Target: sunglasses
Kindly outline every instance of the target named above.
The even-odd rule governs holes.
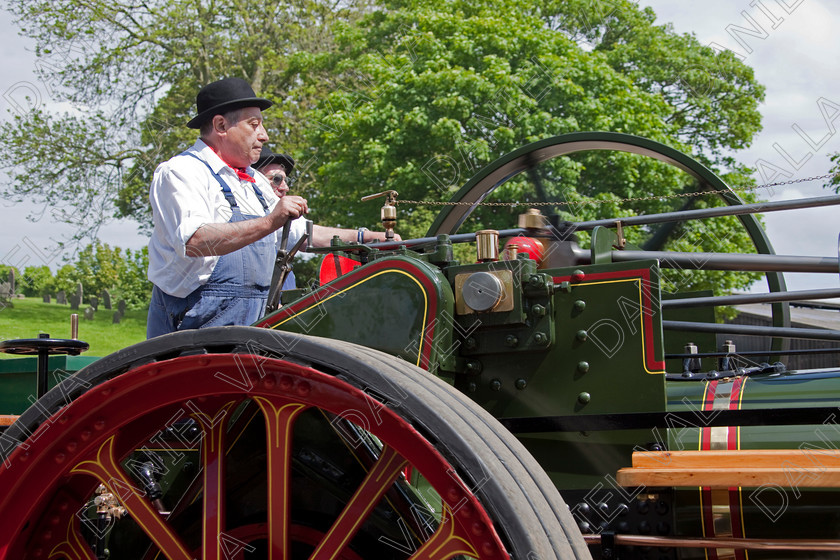
[[[287,186],[291,187],[291,179],[278,173],[277,173],[268,178],[272,186],[277,187],[281,186],[284,181],[286,182]]]

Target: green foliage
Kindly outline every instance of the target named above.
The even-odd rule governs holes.
[[[637,88],[661,97],[667,104],[666,120],[677,128],[677,137],[717,165],[734,166],[734,160],[724,151],[748,147],[753,137],[761,128],[759,105],[764,99],[765,88],[756,82],[753,69],[743,63],[730,51],[717,51],[701,44],[693,34],[676,34],[670,24],[656,25],[654,11],[650,8],[639,9],[637,4],[628,0],[546,0],[542,6],[542,17],[554,28],[567,33],[579,43],[604,55],[611,67],[630,78]]]
[[[840,153],[835,153],[829,158],[834,164],[830,172],[835,174],[835,176],[831,178],[829,182],[826,186],[833,189],[835,193],[840,193]]]
[[[341,82],[311,114],[315,124],[306,129],[313,145],[319,146],[318,221],[348,226],[377,223],[378,205],[353,206],[351,202],[371,192],[395,188],[403,200],[434,201],[448,198],[485,164],[529,142],[581,129],[615,131],[647,137],[700,157],[704,162],[721,164],[749,185],[745,168],[735,165],[722,151],[745,146],[759,127],[757,104],[764,90],[753,81],[751,70],[727,54],[717,55],[690,36],[678,36],[663,26],[654,26],[652,13],[628,3],[605,24],[603,35],[589,34],[598,44],[582,47],[570,25],[557,26],[550,4],[542,9],[520,2],[392,2],[367,17],[365,26],[344,29],[337,37],[341,52],[311,62],[314,69],[333,69]],[[704,189],[677,168],[632,153],[588,152],[546,162],[500,186],[486,201],[555,201],[570,219],[583,220],[670,211],[681,207],[684,199],[667,197]],[[720,238],[719,249],[752,251],[747,235],[734,220],[718,220],[701,244],[685,243],[681,227],[672,232],[672,248],[715,251],[708,240]],[[724,64],[736,78],[698,96],[698,86],[674,69],[702,62],[717,68]],[[432,206],[401,204],[398,227],[403,236],[422,236],[437,212]],[[678,282],[684,288],[744,288],[756,278],[755,274],[703,273]],[[462,229],[509,228],[516,223],[511,210],[480,206]],[[637,227],[626,233],[630,241],[641,245],[655,230]],[[722,204],[716,198],[697,199],[697,207]],[[655,64],[670,52],[666,69]],[[558,8],[571,9],[573,3],[562,3]]]
[[[152,285],[146,277],[148,266],[148,249],[145,247],[138,251],[124,250],[118,247],[113,248],[98,241],[79,252],[74,264],[65,264],[56,273],[53,284],[56,291],[63,290],[68,294],[75,293],[77,284],[81,282],[85,299],[97,295],[107,288],[113,302],[124,298],[129,308],[139,308],[147,306],[151,298]]]
[[[288,4],[266,3],[258,5],[237,0],[221,3],[155,1],[142,3],[96,0],[84,3],[48,2],[44,0],[11,0],[7,5],[23,34],[35,39],[40,76],[49,89],[41,93],[73,109],[63,114],[46,113],[41,106],[15,117],[12,125],[0,132],[0,161],[13,179],[2,193],[7,199],[40,202],[58,219],[77,227],[76,240],[95,239],[99,226],[115,217],[133,217],[146,229],[151,221],[146,192],[156,165],[194,143],[195,133],[183,125],[194,115],[194,96],[201,86],[221,77],[236,76],[247,79],[258,93],[277,102],[277,107],[265,122],[288,151],[298,148],[297,122],[321,90],[301,91],[289,96],[297,77],[288,71],[289,54],[297,51],[315,54],[330,48],[333,25],[354,20],[365,8],[365,0],[342,2],[340,6],[319,0],[298,0]]]
[[[199,86],[227,75],[248,79],[259,94],[277,102],[265,115],[274,150],[288,151],[298,159],[295,193],[309,197],[318,224],[351,227],[377,225],[379,211],[377,203],[359,204],[360,196],[388,189],[398,190],[401,200],[445,201],[486,163],[529,142],[577,130],[604,130],[638,134],[695,155],[707,164],[745,179],[750,171],[734,162],[732,151],[746,147],[760,127],[759,105],[765,93],[749,68],[730,53],[716,53],[691,35],[680,35],[629,0],[477,0],[401,0],[330,2],[311,0],[255,5],[236,0],[223,4],[181,3],[164,0],[142,4],[96,0],[80,4],[14,0],[9,3],[23,33],[35,38],[43,75],[54,95],[74,109],[63,116],[34,109],[0,133],[0,159],[15,178],[4,196],[39,201],[59,210],[56,216],[77,225],[80,237],[95,238],[100,223],[116,215],[132,217],[148,226],[147,188],[156,164],[190,145],[195,134],[182,125],[194,114],[193,99]],[[545,162],[534,175],[513,178],[492,195],[497,201],[554,201],[575,220],[673,210],[683,202],[666,198],[627,203],[623,199],[693,192],[701,189],[677,169],[630,154],[586,153]],[[400,204],[398,227],[402,237],[423,236],[439,209],[425,204]],[[78,279],[89,293],[114,278],[115,270],[92,249],[80,263]],[[467,227],[511,227],[515,213],[482,206]],[[728,249],[749,250],[748,241],[738,225],[721,221]],[[729,273],[726,281],[739,288],[748,285],[753,276]],[[641,244],[653,231],[639,227],[627,235]],[[133,271],[134,277],[125,293],[139,294],[144,281]],[[711,275],[698,284],[719,288],[724,284]],[[57,272],[56,282],[70,282],[72,274]],[[588,200],[604,201],[599,205],[573,205]],[[37,173],[44,181],[23,180]],[[42,161],[56,164],[44,171]]]
[[[310,286],[318,282],[320,266],[323,259],[323,255],[316,255],[310,258],[304,258],[298,257],[294,259],[293,263],[296,284],[298,288],[302,288]]]
[[[18,268],[14,266],[0,264],[0,282],[4,282],[8,280],[9,272],[13,270],[17,277],[21,276]]]
[[[29,297],[39,297],[48,294],[55,294],[55,280],[48,266],[43,265],[41,266],[30,266],[25,268],[21,276],[18,291]]]

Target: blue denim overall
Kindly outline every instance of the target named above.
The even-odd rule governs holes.
[[[231,253],[220,256],[208,281],[184,298],[170,296],[154,285],[148,318],[147,339],[176,331],[226,325],[250,325],[263,315],[270,286],[276,252],[273,234]],[[219,183],[232,212],[230,223],[259,217],[242,213],[229,187],[208,164],[193,154],[185,152],[181,155],[193,156],[206,165]],[[255,192],[264,210],[268,213],[268,206],[259,188],[252,183]]]

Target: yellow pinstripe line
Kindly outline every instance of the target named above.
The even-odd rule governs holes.
[[[415,364],[419,366],[421,359],[425,337],[426,324],[428,319],[428,298],[426,291],[422,285],[416,278],[402,270],[389,269],[378,272],[367,277],[355,283],[340,291],[334,293],[328,297],[323,299],[293,315],[292,315],[273,325],[269,328],[275,329],[305,312],[312,310],[335,297],[340,295],[380,275],[390,273],[397,273],[402,274],[409,278],[417,284],[420,289],[424,299],[423,316],[422,326],[418,350],[417,360]]]

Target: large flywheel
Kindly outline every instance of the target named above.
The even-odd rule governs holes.
[[[567,509],[547,476],[518,442],[487,413],[446,384],[414,366],[384,354],[347,343],[249,327],[224,327],[177,333],[132,346],[90,365],[48,393],[2,435],[0,477],[0,559],[168,558],[173,559],[419,558],[586,558],[589,554]]]
[[[531,143],[501,157],[478,171],[450,200],[453,204],[439,213],[426,235],[432,237],[442,234],[455,234],[482,203],[489,200],[493,192],[518,176],[526,174],[534,184],[538,197],[545,197],[540,177],[540,166],[556,158],[589,152],[622,152],[639,155],[662,162],[681,170],[694,180],[698,190],[713,192],[727,205],[736,206],[744,203],[734,190],[712,171],[692,157],[660,142],[624,133],[594,131],[569,133]],[[756,216],[751,213],[737,216],[758,254],[775,254],[772,244]],[[790,327],[790,311],[787,303],[774,303],[773,308],[773,324],[778,327]],[[770,292],[785,292],[786,286],[782,272],[766,272],[766,279]],[[774,339],[774,349],[782,349],[787,343],[781,339]]]

